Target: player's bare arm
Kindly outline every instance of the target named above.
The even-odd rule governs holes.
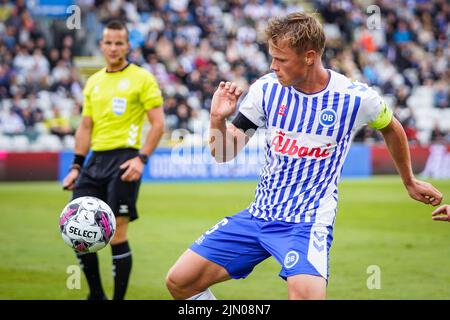
[[[436,221],[445,221],[450,222],[450,205],[446,204],[438,208],[432,212],[432,219]]]
[[[162,106],[155,108],[147,111],[147,118],[151,124],[151,128],[148,133],[145,142],[140,151],[140,154],[149,157],[157,146],[164,132],[165,123],[164,122],[164,114]],[[135,181],[139,180],[142,174],[145,165],[142,161],[140,157],[136,157],[123,163],[120,167],[122,169],[126,169],[121,178],[124,181]]]
[[[406,135],[401,125],[396,118],[392,118],[392,120],[388,126],[380,130],[383,136],[392,158],[404,184],[411,198],[421,202],[435,206],[439,205],[442,200],[442,194],[434,187],[429,183],[418,180],[414,176],[411,166],[411,160]]]
[[[225,120],[235,112],[238,100],[242,93],[242,89],[238,87],[234,82],[227,82],[221,81],[213,96],[211,105],[210,122],[210,135],[209,144],[211,153],[217,162],[224,162],[232,160],[248,142],[249,138],[246,134],[231,124],[228,127]]]
[[[91,136],[93,124],[92,118],[90,117],[83,116],[75,134],[75,149],[74,151],[76,155],[86,156],[89,151],[91,140]],[[79,175],[81,167],[73,167],[63,181],[63,188],[66,190],[73,190],[75,182]]]

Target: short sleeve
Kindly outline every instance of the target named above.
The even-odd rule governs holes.
[[[89,78],[83,90],[83,97],[82,112],[82,116],[85,116],[92,117],[92,106],[90,96],[91,96],[92,86],[92,82],[91,78]]]
[[[247,94],[242,101],[239,106],[239,112],[245,116],[249,120],[257,126],[262,128],[265,124],[265,116],[262,104],[264,92],[263,91],[263,82],[259,80],[251,85]]]
[[[392,111],[383,100],[379,94],[375,90],[368,88],[367,94],[363,97],[362,102],[361,108],[362,114],[361,120],[363,124],[367,124],[371,127],[378,130],[385,128],[391,122],[393,115]]]
[[[144,109],[148,110],[159,107],[163,104],[163,99],[161,91],[154,76],[146,71],[146,76],[145,76],[140,95],[140,101]]]

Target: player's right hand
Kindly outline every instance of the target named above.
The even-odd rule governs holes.
[[[221,81],[218,87],[213,96],[211,104],[211,117],[216,119],[223,120],[232,115],[235,111],[237,102],[243,91],[233,82],[227,82]]]
[[[421,180],[413,179],[411,183],[405,186],[406,187],[411,198],[426,204],[430,204],[434,206],[441,204],[442,198],[442,193],[429,183]]]
[[[68,175],[64,178],[63,183],[63,190],[73,190],[74,186],[75,186],[75,182],[79,175],[79,170],[75,169],[71,169]]]
[[[443,205],[432,212],[432,219],[436,221],[445,221],[450,222],[450,205]]]

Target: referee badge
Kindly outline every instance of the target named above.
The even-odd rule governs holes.
[[[128,101],[124,98],[113,97],[112,102],[112,109],[113,113],[117,115],[122,115],[126,110],[127,102]]]

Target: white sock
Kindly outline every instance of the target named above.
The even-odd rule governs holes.
[[[213,294],[209,288],[208,288],[202,292],[199,293],[185,300],[217,300],[215,296]]]

